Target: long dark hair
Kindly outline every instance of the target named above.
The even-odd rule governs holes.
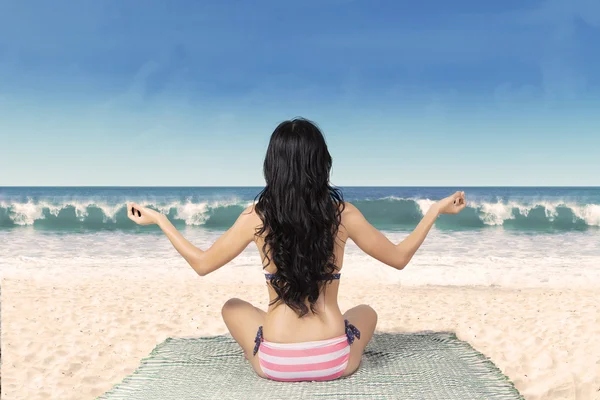
[[[258,194],[255,209],[263,223],[255,234],[265,235],[263,249],[266,259],[265,269],[272,262],[277,266],[277,273],[269,280],[277,295],[270,305],[282,301],[301,317],[309,312],[305,303],[308,299],[311,313],[315,313],[314,305],[319,297],[321,287],[333,279],[332,275],[337,269],[334,248],[344,206],[343,197],[340,190],[331,186],[329,180],[332,160],[322,133],[314,123],[306,119],[296,118],[281,123],[272,134],[264,162],[265,188]]]

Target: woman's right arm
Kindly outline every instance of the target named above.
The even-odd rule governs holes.
[[[349,238],[353,240],[361,250],[380,261],[399,270],[403,269],[410,261],[423,242],[438,216],[442,214],[456,214],[466,207],[464,192],[456,192],[456,193],[432,205],[415,229],[404,240],[397,244],[392,243],[386,236],[369,223],[358,209],[349,203],[346,203],[343,222]]]

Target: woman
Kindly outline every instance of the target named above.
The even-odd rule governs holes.
[[[134,203],[128,203],[128,218],[141,225],[158,224],[173,245],[199,275],[204,276],[218,269],[240,254],[252,242],[256,243],[265,268],[270,304],[266,312],[245,301],[235,298],[228,300],[222,308],[222,316],[232,336],[240,345],[258,376],[282,381],[329,380],[350,375],[358,369],[364,349],[373,335],[377,322],[377,313],[369,305],[359,305],[342,314],[337,303],[337,298],[346,240],[351,238],[365,253],[400,271],[406,266],[422,243],[439,214],[457,214],[466,206],[464,192],[457,192],[433,205],[415,229],[405,240],[395,245],[369,223],[357,208],[343,200],[341,191],[328,184],[332,161],[322,134],[314,124],[303,118],[280,123],[272,134],[264,163],[265,186],[255,203],[244,211],[233,225],[206,251],[200,250],[185,239],[162,214]]]

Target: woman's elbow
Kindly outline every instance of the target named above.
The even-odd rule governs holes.
[[[407,264],[403,262],[396,262],[391,266],[398,270],[403,270]]]
[[[196,273],[200,276],[205,276],[208,274],[208,270],[206,269],[204,264],[200,258],[199,258],[192,260],[188,260],[188,263]]]
[[[410,261],[410,258],[402,257],[400,257],[396,259],[392,265],[392,267],[393,267],[398,270],[402,270],[407,266]]]

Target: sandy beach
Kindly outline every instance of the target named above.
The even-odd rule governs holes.
[[[2,399],[89,399],[99,396],[132,372],[157,344],[170,336],[214,335],[227,333],[220,316],[220,307],[229,297],[241,297],[266,309],[266,288],[260,284],[215,284],[191,273],[169,279],[119,277],[56,279],[6,277],[2,282]],[[346,279],[340,289],[340,305],[343,310],[360,303],[370,303],[379,313],[378,331],[405,332],[428,330],[451,330],[487,356],[508,376],[527,399],[600,399],[600,293],[589,289],[511,289],[480,287],[443,287],[435,286],[409,287],[397,285],[365,285],[356,280]]]

